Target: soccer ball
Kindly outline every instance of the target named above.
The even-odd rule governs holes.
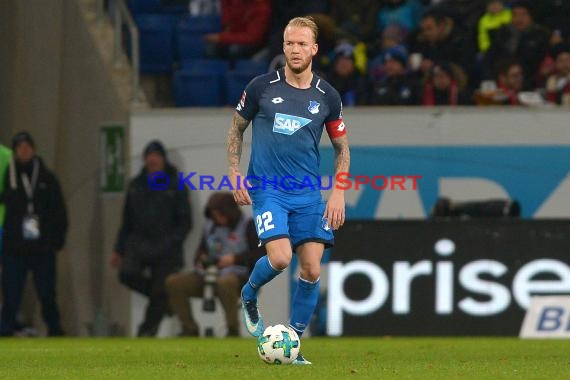
[[[259,355],[262,360],[269,364],[290,364],[296,359],[299,352],[301,343],[297,333],[291,328],[280,324],[267,327],[263,333],[258,339],[257,349]]]

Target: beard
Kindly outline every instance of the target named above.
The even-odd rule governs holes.
[[[299,74],[305,71],[310,65],[312,61],[312,59],[308,59],[308,60],[303,62],[298,66],[294,67],[293,64],[290,59],[286,57],[286,63],[289,68],[293,73],[298,74]]]

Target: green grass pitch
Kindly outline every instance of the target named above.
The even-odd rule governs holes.
[[[300,379],[519,379],[570,379],[570,340],[521,340],[514,338],[307,338],[302,341],[302,353],[315,364],[311,366],[289,366],[267,365],[257,357],[255,339],[201,339],[195,338],[161,339],[91,338],[31,339],[0,339],[0,379],[231,379]]]

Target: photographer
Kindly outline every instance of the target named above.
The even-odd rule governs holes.
[[[164,282],[167,276],[183,268],[183,243],[192,227],[191,208],[186,188],[181,191],[177,189],[177,170],[168,159],[166,149],[160,141],[155,140],[148,143],[143,151],[144,165],[139,174],[130,182],[125,199],[122,222],[110,263],[118,272],[119,281],[128,288],[148,298],[143,322],[139,325],[137,335],[141,337],[151,337],[156,335],[164,315],[168,313],[168,302],[164,288]],[[151,186],[153,177],[162,180],[166,186],[161,188]],[[163,177],[155,175],[161,173],[168,176],[167,180]],[[154,185],[162,185],[157,180]]]
[[[248,277],[250,269],[260,257],[265,254],[264,248],[258,247],[258,240],[254,224],[252,219],[243,215],[235,202],[231,193],[214,193],[209,199],[204,213],[207,219],[201,241],[196,253],[194,270],[190,272],[171,274],[166,281],[166,288],[172,309],[178,317],[182,325],[182,331],[181,336],[199,336],[199,329],[192,315],[189,297],[203,297],[203,307],[205,311],[212,311],[215,306],[213,295],[218,296],[224,309],[228,332],[227,336],[239,336],[239,329],[237,303],[239,296],[239,292]]]

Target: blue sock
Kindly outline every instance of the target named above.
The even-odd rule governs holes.
[[[248,281],[242,289],[242,295],[243,299],[247,301],[256,299],[258,290],[265,284],[272,280],[275,277],[282,272],[274,269],[271,264],[266,254],[257,261],[252,271]]]
[[[320,280],[318,279],[314,282],[310,282],[299,277],[297,288],[293,300],[292,312],[290,325],[298,334],[300,338],[301,336],[308,325],[318,302],[320,289]]]

